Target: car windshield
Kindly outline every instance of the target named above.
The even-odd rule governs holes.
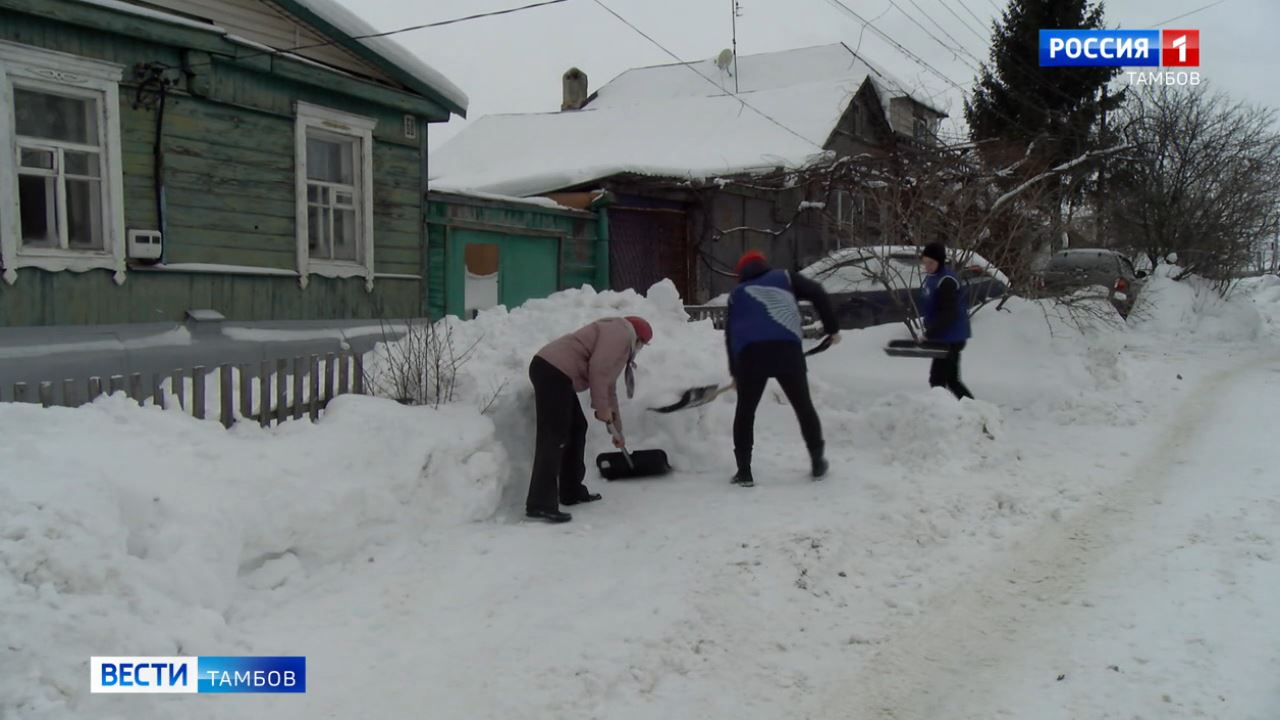
[[[869,292],[891,288],[917,287],[920,283],[920,271],[918,263],[913,255],[895,254],[887,256],[866,255],[825,259],[805,269],[804,274],[818,281],[828,293]]]

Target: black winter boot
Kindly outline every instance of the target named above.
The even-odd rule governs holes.
[[[752,474],[749,469],[740,469],[735,475],[732,480],[732,483],[741,487],[754,487],[754,482]]]
[[[811,461],[811,474],[814,480],[818,480],[823,478],[829,470],[829,464],[824,455],[824,448],[821,446],[810,449]]]
[[[554,524],[563,523],[571,521],[572,517],[569,513],[562,512],[557,509],[553,510],[543,509],[526,509],[526,517],[533,519],[540,519]]]

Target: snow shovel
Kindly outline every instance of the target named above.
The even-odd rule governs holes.
[[[904,339],[890,341],[884,349],[885,354],[895,357],[925,358],[932,359],[945,358],[950,350],[949,344],[939,342]]]
[[[618,451],[599,454],[596,459],[597,470],[608,481],[633,479],[663,475],[672,470],[665,452],[659,449],[630,452],[624,447]],[[620,437],[611,422],[607,426],[611,436]]]
[[[672,404],[657,408],[650,408],[651,411],[665,414],[685,409],[702,406],[710,403],[720,396],[736,387],[735,383],[731,382],[723,387],[718,385],[710,385],[691,388],[683,392],[679,400]],[[830,348],[833,342],[831,336],[827,336],[815,347],[805,352],[806,357],[817,354]]]

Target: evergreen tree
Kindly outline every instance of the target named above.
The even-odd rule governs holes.
[[[1104,99],[1103,90],[1119,69],[1104,67],[1063,68],[1038,66],[1040,29],[1103,29],[1103,5],[1085,0],[1011,0],[999,23],[995,24],[989,64],[983,64],[972,96],[965,103],[965,115],[973,141],[998,141],[989,145],[1005,157],[1021,155],[1034,143],[1038,162],[1027,170],[1036,171],[1075,158],[1094,146],[1095,130],[1105,105],[1114,107],[1120,98]]]

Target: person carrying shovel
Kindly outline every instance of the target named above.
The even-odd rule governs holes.
[[[770,268],[764,255],[755,250],[743,255],[736,266],[739,282],[729,299],[725,336],[730,371],[737,389],[737,404],[733,428],[734,448],[737,470],[732,483],[744,487],[755,486],[751,466],[755,414],[769,379],[777,379],[795,412],[811,458],[811,475],[816,479],[823,477],[828,469],[820,420],[810,396],[805,356],[801,345],[803,337],[801,313],[797,300],[806,300],[814,304],[832,344],[840,342],[839,327],[829,296],[817,282],[797,274]]]
[[[601,319],[553,341],[541,349],[530,362],[529,375],[535,391],[536,419],[535,455],[526,506],[527,517],[555,523],[568,522],[573,518],[559,507],[600,500],[602,495],[590,493],[584,484],[586,469],[584,456],[587,422],[576,394],[588,389],[595,417],[609,427],[615,447],[625,448],[615,383],[625,370],[628,398],[634,391],[634,359],[637,352],[652,340],[653,332],[649,323],[639,316]]]

